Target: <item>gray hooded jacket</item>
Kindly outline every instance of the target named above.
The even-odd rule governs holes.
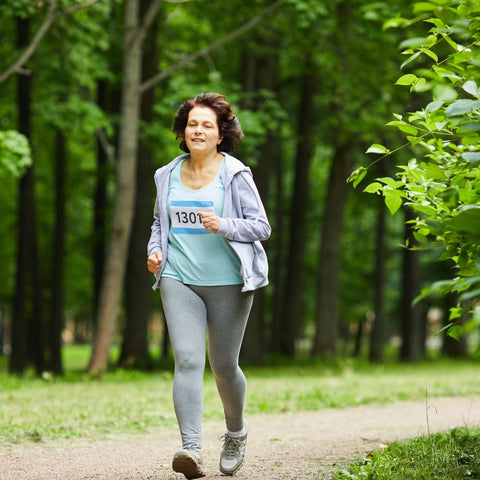
[[[250,169],[237,159],[230,155],[223,153],[225,157],[225,167],[221,172],[221,179],[225,189],[223,215],[220,219],[219,234],[225,237],[241,261],[241,272],[244,282],[242,291],[250,291],[268,285],[268,263],[266,254],[260,242],[269,238],[271,229]],[[167,198],[171,172],[178,163],[190,155],[186,154],[177,157],[168,164],[158,169],[154,175],[157,191],[157,195],[154,210],[154,221],[151,228],[151,234],[147,249],[148,256],[158,251],[162,253],[163,261],[161,270],[156,276],[156,281],[152,288],[158,289],[162,272],[167,260],[168,250],[168,240],[170,225],[167,207]]]

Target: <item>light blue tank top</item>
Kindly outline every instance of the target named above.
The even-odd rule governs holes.
[[[220,172],[224,165],[224,159],[215,178],[208,186],[198,190],[190,190],[182,185],[180,173],[183,162],[179,162],[172,172],[168,195],[168,208],[171,225],[170,226],[167,261],[161,276],[174,278],[186,284],[206,286],[231,285],[244,283],[240,272],[241,264],[239,259],[225,238],[220,235],[209,232],[204,228],[198,212],[213,211],[217,216],[222,216],[225,190],[220,177]]]

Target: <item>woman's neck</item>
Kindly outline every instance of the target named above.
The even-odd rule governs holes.
[[[223,157],[218,151],[214,153],[205,155],[197,153],[193,154],[191,152],[189,161],[190,165],[193,170],[202,170],[210,168],[213,166],[217,166],[221,161]]]
[[[200,189],[211,183],[217,174],[224,156],[218,152],[214,156],[209,157],[194,155],[184,161],[180,172],[182,184],[186,187],[193,190]]]

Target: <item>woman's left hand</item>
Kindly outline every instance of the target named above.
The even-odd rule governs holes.
[[[202,222],[206,230],[215,233],[217,233],[219,229],[220,219],[215,213],[211,212],[199,212],[199,214],[202,220]]]

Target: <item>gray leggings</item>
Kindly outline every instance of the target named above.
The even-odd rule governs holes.
[[[186,285],[172,278],[162,277],[160,284],[162,301],[175,360],[175,370],[173,388],[173,400],[184,448],[194,446],[202,447],[201,428],[203,409],[203,377],[205,365],[206,336],[208,331],[208,353],[210,365],[215,377],[217,388],[223,404],[227,429],[232,432],[240,431],[244,424],[244,410],[246,391],[246,379],[238,364],[240,349],[253,299],[253,292],[241,293],[241,285],[211,286],[198,286]]]

